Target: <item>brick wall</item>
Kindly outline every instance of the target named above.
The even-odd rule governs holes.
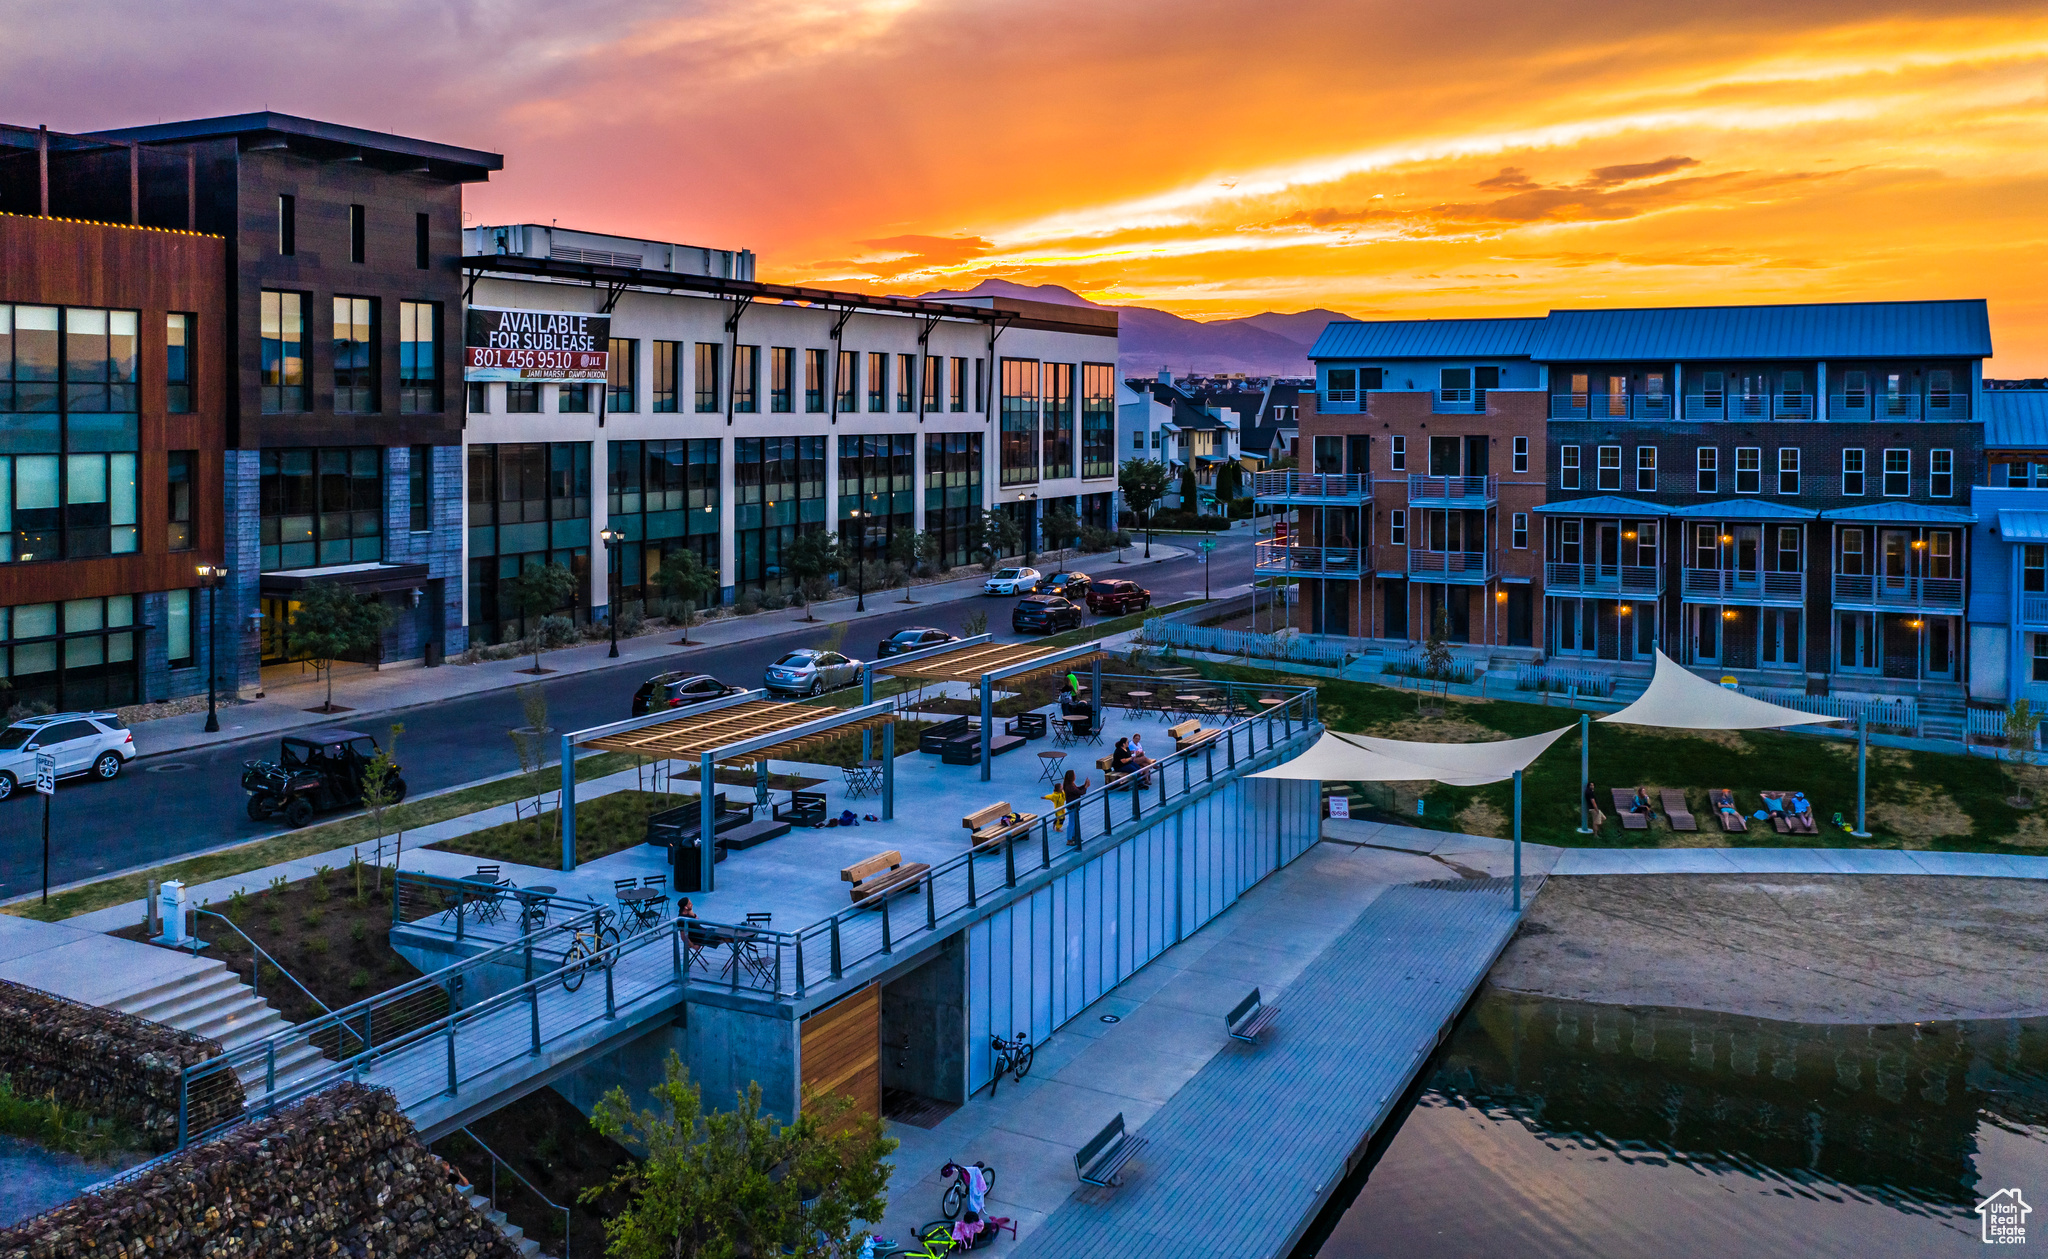
[[[81,1004],[8,981],[0,981],[0,1069],[17,1095],[42,1096],[54,1093],[60,1102],[98,1116],[120,1119],[146,1133],[158,1149],[170,1149],[177,1137],[181,1070],[222,1054],[219,1043],[111,1009]],[[239,1112],[244,1103],[240,1083],[232,1073],[221,1073],[224,1081],[187,1121],[196,1129],[223,1122]]]
[[[0,1232],[0,1259],[58,1259],[83,1254],[260,1259],[276,1256],[387,1256],[423,1259],[519,1259],[513,1244],[469,1205],[453,1169],[427,1150],[388,1092],[345,1082],[274,1115],[251,1121],[153,1164],[101,1193],[84,1195],[54,1211]]]

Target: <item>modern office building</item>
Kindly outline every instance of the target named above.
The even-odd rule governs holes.
[[[1554,312],[1543,318],[1332,325],[1314,351],[1323,398],[1303,443],[1324,437],[1323,467],[1334,468],[1338,438],[1395,439],[1397,405],[1430,426],[1428,474],[1475,474],[1474,453],[1529,436],[1529,474],[1547,484],[1537,503],[1501,508],[1506,518],[1482,535],[1465,526],[1507,564],[1516,553],[1541,551],[1539,624],[1529,640],[1550,655],[1592,662],[1646,660],[1654,646],[1691,665],[1822,692],[1833,686],[1960,688],[1972,490],[1983,458],[1981,363],[1991,352],[1987,310],[1981,300]],[[1350,562],[1347,539],[1374,528],[1373,514],[1358,509],[1312,516],[1301,532],[1346,540],[1330,554],[1302,552],[1319,563]],[[1427,546],[1417,543],[1411,511],[1406,530],[1410,585],[1441,532],[1432,514]],[[1372,636],[1421,638],[1387,619],[1367,629]],[[1349,404],[1367,418],[1345,426],[1330,413]],[[1475,433],[1448,432],[1465,413],[1476,417]]]
[[[788,550],[803,531],[835,532],[850,552],[885,560],[895,539],[925,532],[946,564],[965,564],[982,510],[1014,513],[1034,549],[1044,510],[1068,502],[1083,522],[1109,520],[1115,483],[1115,313],[999,297],[928,301],[758,283],[751,254],[517,224],[470,228],[465,240],[471,323],[532,328],[541,338],[573,323],[594,358],[581,371],[537,359],[522,366],[473,353],[468,402],[465,544],[468,624],[480,641],[521,632],[504,583],[528,565],[559,562],[580,578],[572,614],[609,608],[613,580],[624,601],[644,599],[665,557],[687,548],[720,574],[723,599],[789,589]],[[602,534],[622,533],[615,575],[608,569]]]
[[[199,570],[223,557],[222,462],[229,388],[223,338],[227,315],[226,240],[191,228],[199,216],[185,157],[40,129],[0,126],[0,680],[0,707],[44,705],[61,710],[123,705],[205,691],[208,660],[206,605]]]
[[[1969,545],[1974,558],[1968,589],[1968,687],[1973,706],[2005,707],[2024,697],[2037,709],[2048,704],[2048,389],[1999,389],[1982,393],[1986,476],[1973,493],[1974,524]]]
[[[459,320],[462,187],[503,166],[498,155],[270,112],[121,129],[91,138],[139,152],[143,209],[192,200],[191,226],[223,238],[224,320],[197,357],[224,370],[225,453],[219,501],[227,519],[223,621],[233,623],[238,680],[253,682],[260,664],[287,664],[304,654],[292,642],[290,619],[296,596],[310,581],[341,583],[390,605],[394,620],[371,660],[436,659],[463,646],[460,510],[462,428]],[[101,184],[121,182],[119,164],[102,172]]]

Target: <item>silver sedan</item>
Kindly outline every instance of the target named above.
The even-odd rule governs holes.
[[[765,688],[774,694],[815,695],[827,690],[855,683],[859,680],[863,662],[849,658],[840,653],[824,649],[804,648],[789,652],[768,667],[765,678]]]

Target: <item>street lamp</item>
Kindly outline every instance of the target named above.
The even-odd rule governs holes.
[[[609,528],[600,532],[600,539],[607,550],[607,565],[610,641],[609,659],[619,657],[617,634],[618,607],[620,586],[618,580],[618,547],[625,539],[623,532]]]
[[[200,586],[208,592],[208,714],[204,729],[207,733],[217,733],[220,729],[217,714],[217,680],[218,676],[217,643],[218,601],[220,591],[225,585],[230,572],[225,566],[202,564],[196,570]]]
[[[856,612],[864,612],[864,587],[865,569],[864,560],[866,547],[864,518],[871,514],[861,509],[857,508],[850,512],[850,518],[854,521],[856,542],[853,554],[853,562],[855,570],[857,597]]]

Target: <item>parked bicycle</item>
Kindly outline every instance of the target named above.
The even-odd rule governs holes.
[[[914,1245],[887,1252],[886,1259],[943,1259],[957,1251],[970,1250],[993,1243],[1001,1231],[1013,1231],[1013,1225],[1006,1219],[1000,1223],[991,1219],[974,1228],[966,1241],[956,1239],[956,1226],[946,1221],[935,1221],[920,1227]]]
[[[949,1221],[958,1218],[962,1209],[971,1199],[971,1187],[968,1181],[968,1167],[964,1165],[948,1162],[941,1170],[942,1177],[950,1178],[942,1197],[941,1207],[944,1218]],[[993,1189],[996,1174],[993,1168],[978,1161],[971,1166],[979,1171],[983,1179],[983,1194]]]
[[[613,958],[599,960],[600,956],[620,942],[620,933],[613,924],[614,916],[609,910],[601,907],[596,910],[593,923],[588,929],[577,929],[564,955],[560,973],[563,990],[575,992],[593,966],[610,967]]]
[[[1029,1072],[1036,1048],[1029,1042],[1027,1032],[1019,1031],[1014,1039],[1006,1039],[998,1035],[991,1035],[991,1044],[994,1055],[994,1068],[989,1086],[992,1099],[995,1094],[997,1084],[1007,1071],[1015,1081],[1021,1082]]]

